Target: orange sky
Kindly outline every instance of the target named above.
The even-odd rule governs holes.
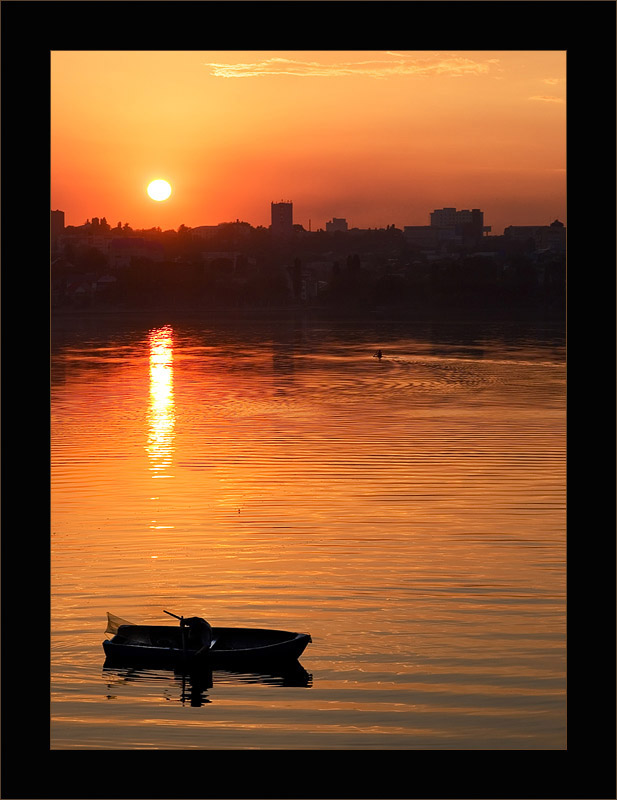
[[[136,228],[212,225],[239,219],[254,225],[270,225],[270,201],[293,200],[294,221],[315,230],[334,217],[345,217],[351,227],[427,225],[431,211],[440,207],[481,208],[493,234],[501,234],[506,225],[545,225],[557,218],[566,224],[566,51],[327,51],[73,51],[51,52],[51,208],[65,211],[67,225],[79,225],[94,216],[105,217],[112,226],[120,221]],[[174,189],[169,200],[157,203],[145,193],[149,181],[160,177],[169,181]]]

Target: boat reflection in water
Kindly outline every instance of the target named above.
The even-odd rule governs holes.
[[[164,682],[178,691],[178,700],[184,705],[189,704],[193,707],[199,707],[212,702],[212,698],[207,692],[218,685],[245,684],[261,684],[270,686],[310,688],[312,684],[312,675],[307,672],[298,661],[287,663],[278,668],[274,667],[258,672],[201,669],[185,672],[181,670],[123,667],[115,665],[108,658],[103,665],[103,677],[110,691],[107,699],[114,699],[115,695],[111,693],[121,685],[158,681]]]

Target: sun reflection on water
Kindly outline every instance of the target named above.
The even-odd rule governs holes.
[[[403,333],[380,364],[371,355],[392,329],[386,321],[373,328],[347,323],[331,332],[322,323],[272,329],[263,322],[206,327],[138,325],[126,350],[125,320],[102,358],[98,349],[57,349],[65,380],[53,386],[52,515],[52,745],[54,749],[130,748],[331,749],[563,749],[566,745],[565,355],[562,344],[520,345],[508,333],[493,345],[483,343],[484,359],[438,357],[430,348],[467,341],[467,326],[437,324],[421,340]],[[116,612],[134,621],[166,624],[162,609],[203,616],[215,624],[305,630],[314,637],[301,663],[316,679],[309,693],[278,677],[215,676],[199,720],[184,693],[183,676],[130,670],[127,681],[101,681],[103,627],[110,597]],[[273,336],[293,342],[293,381],[272,362]],[[92,425],[92,403],[97,402],[98,425]]]
[[[150,402],[148,419],[149,423],[148,443],[146,448],[150,459],[150,469],[153,478],[173,478],[170,469],[173,461],[174,443],[175,413],[173,386],[173,332],[171,326],[165,326],[149,332],[150,355],[149,359],[150,375]]]

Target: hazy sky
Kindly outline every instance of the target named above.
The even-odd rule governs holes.
[[[324,51],[127,51],[51,52],[51,208],[65,210],[66,225],[79,225],[95,215],[138,228],[211,225],[238,219],[254,225],[270,225],[270,201],[292,200],[295,222],[315,230],[334,217],[345,217],[351,227],[379,227],[429,224],[429,213],[438,207],[481,208],[495,235],[508,224],[546,225],[557,218],[566,224],[566,59],[565,51]],[[145,192],[149,181],[158,178],[168,179],[174,190],[165,202],[152,201]]]

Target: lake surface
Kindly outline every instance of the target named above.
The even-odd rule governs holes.
[[[564,331],[549,324],[449,324],[288,320],[239,322],[85,318],[54,320],[51,359],[51,748],[57,750],[278,750],[549,750],[566,748],[566,376]],[[107,668],[102,648],[107,610],[138,624],[176,624],[162,612],[204,617],[218,626],[270,627],[311,633],[312,640],[295,669],[269,674],[216,671],[203,685],[168,670]]]

